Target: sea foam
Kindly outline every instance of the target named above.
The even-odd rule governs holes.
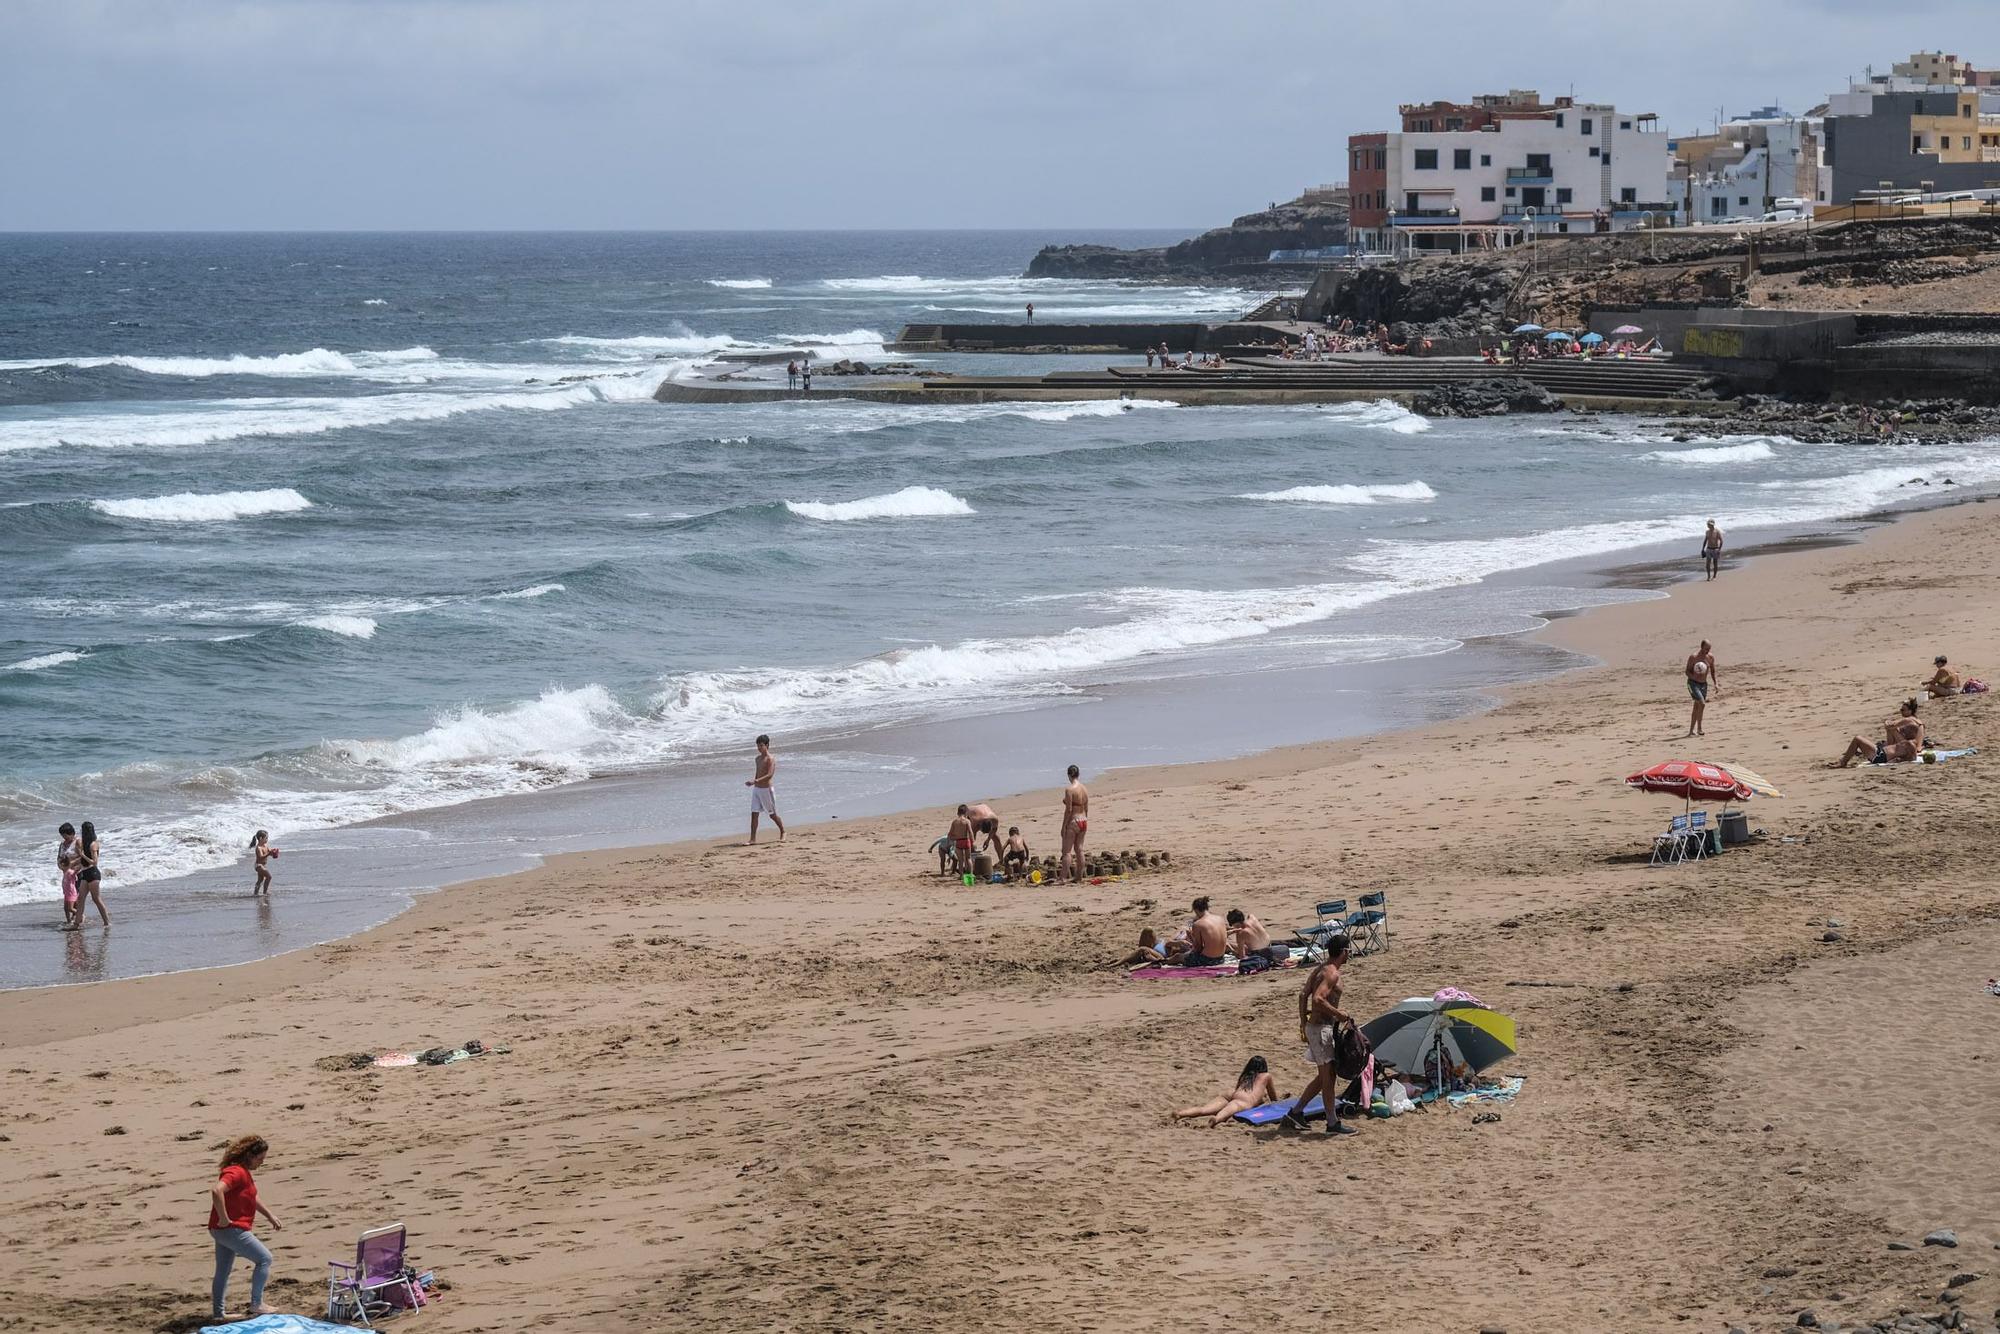
[[[317,347],[304,352],[258,356],[241,354],[222,357],[131,355],[0,361],[0,370],[22,370],[61,367],[86,368],[116,366],[156,375],[185,378],[203,378],[228,375],[278,377],[321,376],[372,376],[386,373],[391,378],[404,378],[413,365],[438,360],[438,353],[427,347],[420,346],[401,349],[347,353]]]
[[[111,517],[165,523],[206,522],[226,521],[259,515],[300,511],[311,507],[311,502],[293,488],[278,488],[266,490],[213,493],[208,494],[188,492],[149,498],[91,501],[91,508]]]
[[[1710,464],[1760,461],[1773,458],[1776,454],[1771,444],[1761,440],[1748,443],[1677,450],[1661,450],[1648,453],[1644,457],[1661,462],[1679,464]]]
[[[767,278],[750,278],[746,279],[707,279],[708,285],[722,289],[755,290],[768,289],[772,287],[772,280]]]
[[[928,486],[914,485],[898,491],[847,502],[786,501],[785,506],[792,514],[809,519],[840,522],[892,518],[941,517],[969,515],[975,512],[966,501],[944,490]]]
[[[517,590],[503,592],[492,595],[495,599],[508,600],[533,599],[555,593],[567,591],[561,582],[540,584]]]
[[[15,672],[36,672],[82,660],[90,656],[87,652],[75,651],[60,651],[30,658],[10,664],[0,670]]]
[[[1374,504],[1383,501],[1424,501],[1435,499],[1437,493],[1422,480],[1405,483],[1381,484],[1302,485],[1279,491],[1242,494],[1238,499],[1284,502],[1301,502],[1330,505]]]
[[[306,618],[296,623],[301,626],[347,637],[361,639],[372,639],[378,627],[377,622],[370,617],[354,615],[329,614]]]

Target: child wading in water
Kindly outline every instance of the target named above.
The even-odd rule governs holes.
[[[252,897],[262,894],[268,896],[273,878],[267,862],[276,859],[281,853],[277,847],[269,845],[267,831],[259,829],[249,845],[255,861],[255,884]]]

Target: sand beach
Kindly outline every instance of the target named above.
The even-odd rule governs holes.
[[[1648,601],[1557,620],[1542,636],[1602,664],[1501,693],[1492,711],[1423,728],[1216,763],[1116,772],[1093,783],[1092,835],[1106,846],[1171,849],[1172,865],[1094,887],[968,888],[937,879],[924,853],[943,811],[794,825],[783,844],[724,840],[563,857],[537,870],[442,890],[368,933],[251,965],[0,996],[6,1087],[0,1204],[9,1220],[0,1330],[190,1330],[204,1323],[210,1254],[201,1223],[219,1144],[249,1129],[272,1142],[258,1185],[276,1216],[274,1306],[314,1312],[326,1269],[364,1227],[399,1218],[452,1289],[412,1325],[433,1331],[1132,1327],[1162,1319],[1203,1329],[1245,1318],[1280,1329],[1761,1330],[1941,1309],[1946,1283],[1977,1329],[2000,1301],[1988,1256],[2000,1238],[1986,1108],[2000,1064],[1984,987],[2000,951],[1989,875],[2000,717],[1989,696],[1924,706],[1934,737],[1981,753],[1934,767],[1829,769],[1850,734],[1875,730],[1942,651],[1976,675],[2000,674],[2000,624],[1984,591],[2000,573],[1991,509],[1966,503],[1872,529],[1864,541],[1763,557]],[[1350,966],[1348,1006],[1363,1015],[1452,984],[1518,1019],[1524,1092],[1492,1123],[1440,1108],[1373,1123],[1345,1140],[1173,1125],[1170,1110],[1214,1096],[1259,1052],[1294,1090],[1308,1075],[1292,1015],[1297,974],[1141,986],[1105,964],[1203,893],[1280,925],[1305,924],[1318,897],[1387,890],[1392,946]],[[1649,869],[1645,848],[1672,809],[1615,781],[1653,761],[1686,756],[1750,764],[1787,793],[1750,809],[1767,838],[1695,866]],[[1714,641],[1721,682],[1700,743],[1687,743],[1680,662],[1702,637]],[[436,1068],[340,1069],[344,1054],[418,1049],[471,1038],[507,1050]],[[1055,787],[994,803],[1052,851]],[[1935,1228],[1955,1231],[1956,1249],[1919,1244]]]

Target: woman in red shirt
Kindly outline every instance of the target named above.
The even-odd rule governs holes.
[[[249,1316],[266,1314],[262,1299],[272,1262],[271,1252],[253,1233],[256,1215],[261,1213],[274,1231],[282,1230],[280,1224],[259,1201],[252,1171],[262,1166],[269,1146],[261,1136],[252,1134],[237,1137],[227,1145],[221,1161],[219,1176],[211,1188],[212,1204],[208,1227],[215,1246],[215,1267],[212,1288],[212,1315],[218,1320],[226,1318],[223,1299],[234,1262],[239,1256],[253,1264]]]

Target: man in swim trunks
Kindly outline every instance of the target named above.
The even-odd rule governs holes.
[[[749,843],[755,845],[760,815],[767,815],[778,831],[780,841],[784,839],[785,828],[778,814],[773,786],[777,762],[771,751],[770,739],[767,734],[756,737],[757,754],[753,778],[745,783],[752,791],[751,817]]]
[[[1702,723],[1706,703],[1712,691],[1719,690],[1719,679],[1710,641],[1703,640],[1695,653],[1689,656],[1685,665],[1686,685],[1692,704],[1687,736],[1703,735]]]
[[[1223,919],[1211,910],[1209,898],[1202,896],[1191,903],[1195,916],[1184,933],[1187,949],[1172,960],[1176,965],[1187,967],[1212,967],[1221,964],[1228,947],[1228,933]]]
[[[1289,1131],[1304,1130],[1306,1123],[1302,1111],[1317,1093],[1322,1098],[1327,1114],[1326,1134],[1333,1137],[1358,1133],[1354,1127],[1344,1125],[1339,1118],[1337,1091],[1337,1046],[1340,1027],[1354,1021],[1340,1008],[1344,987],[1342,973],[1349,956],[1349,942],[1342,934],[1327,938],[1328,961],[1312,970],[1304,983],[1298,1001],[1300,1028],[1310,1062],[1316,1067],[1316,1074],[1297,1098],[1294,1108],[1282,1118],[1281,1125]]]
[[[952,841],[954,870],[961,875],[969,873],[972,867],[973,829],[966,804],[961,804],[947,832]]]
[[[1228,938],[1231,950],[1240,960],[1262,959],[1271,967],[1281,967],[1289,957],[1288,946],[1273,943],[1267,930],[1260,920],[1240,909],[1233,909],[1227,915]]]
[[[994,854],[997,860],[1002,855],[1002,844],[997,816],[989,804],[973,803],[966,807],[966,813],[976,837],[983,838],[983,849]]]
[[[1067,878],[1080,883],[1084,875],[1083,845],[1087,828],[1089,792],[1080,781],[1080,768],[1073,764],[1067,767],[1068,784],[1063,793],[1062,840],[1058,863],[1057,880]]]
[[[1719,563],[1724,544],[1723,535],[1714,520],[1708,520],[1701,549],[1704,564],[1706,580],[1714,580],[1719,575]]]

